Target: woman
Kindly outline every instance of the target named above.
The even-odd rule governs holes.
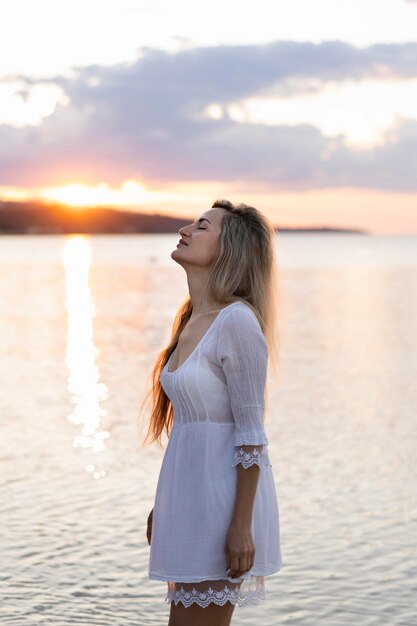
[[[255,208],[242,204],[236,206],[226,200],[219,200],[196,220],[178,230],[182,238],[170,256],[186,270],[190,297],[185,300],[175,318],[170,345],[161,353],[153,371],[153,403],[149,427],[145,440],[160,441],[164,428],[169,439],[162,463],[153,508],[148,518],[147,540],[150,546],[149,578],[167,582],[166,601],[170,603],[169,626],[229,626],[235,605],[255,604],[265,598],[264,577],[279,571],[282,567],[278,506],[263,421],[265,403],[268,357],[276,364],[276,269],[274,249],[274,231],[266,218]]]

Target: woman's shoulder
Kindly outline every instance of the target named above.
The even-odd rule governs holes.
[[[243,324],[253,325],[254,324],[260,328],[260,324],[257,316],[254,310],[250,305],[245,302],[241,300],[236,300],[233,304],[225,309],[224,313],[223,326],[232,325],[239,322]]]
[[[248,359],[252,359],[254,355],[259,355],[259,360],[262,360],[268,356],[268,349],[266,339],[256,314],[253,310],[250,305],[239,301],[236,305],[232,306],[227,310],[221,323],[217,339],[216,356],[221,363],[224,358],[236,357],[243,362]]]
[[[237,301],[234,305],[229,307],[229,309],[224,311],[224,316],[219,325],[218,344],[221,350],[221,343],[228,346],[237,344],[242,345],[265,343],[265,337],[260,323],[256,314],[251,306],[241,301]]]

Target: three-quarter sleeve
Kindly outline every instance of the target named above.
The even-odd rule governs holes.
[[[244,305],[233,308],[222,322],[219,331],[217,350],[217,357],[224,373],[231,403],[231,409],[235,423],[234,438],[234,457],[231,465],[241,464],[246,468],[256,463],[259,467],[270,465],[267,446],[268,442],[263,422],[264,408],[264,396],[266,381],[268,361],[268,350],[266,340],[258,320],[253,312]]]

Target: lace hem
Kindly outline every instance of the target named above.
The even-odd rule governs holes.
[[[245,467],[245,469],[256,463],[259,467],[268,466],[272,466],[269,460],[268,452],[266,446],[262,446],[261,451],[254,447],[252,451],[246,451],[241,447],[235,447],[235,452],[233,461],[232,466],[235,466],[240,463]]]
[[[189,584],[190,589],[185,589],[182,583],[168,582],[165,602],[169,603],[173,602],[176,606],[180,601],[186,608],[195,603],[204,608],[211,603],[222,606],[228,601],[235,605],[242,606],[250,604],[254,605],[258,604],[260,600],[265,600],[265,588],[263,576],[252,576],[244,581],[234,588],[227,584],[217,590],[209,584],[224,581],[209,581],[203,584],[199,583]],[[206,587],[202,589],[196,589],[196,585]]]

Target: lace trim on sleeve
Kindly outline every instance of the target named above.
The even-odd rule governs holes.
[[[254,464],[256,464],[260,467],[268,466],[272,467],[271,462],[270,464],[268,453],[267,446],[263,446],[260,450],[256,448],[250,451],[245,451],[242,447],[236,446],[232,466],[237,466],[240,462],[244,467],[245,469],[249,467]]]

